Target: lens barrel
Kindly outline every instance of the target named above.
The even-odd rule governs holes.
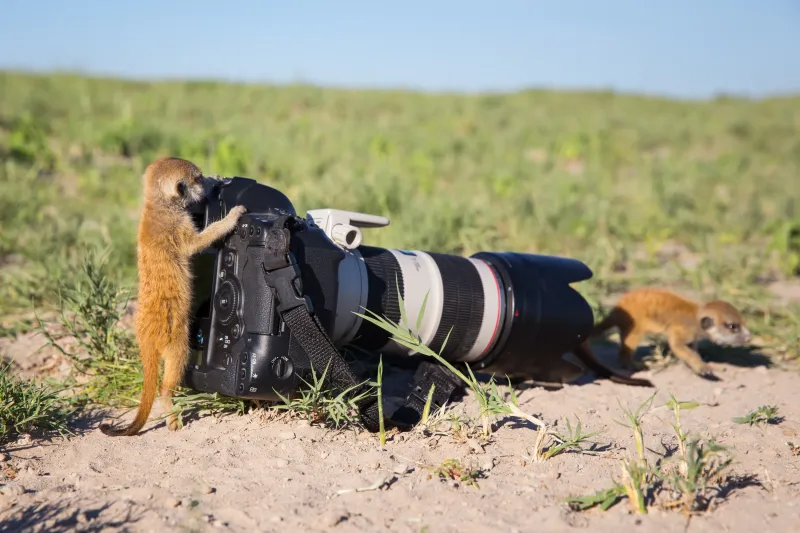
[[[359,256],[359,261],[343,262],[340,272],[339,304],[356,299],[342,297],[352,289],[361,291],[361,305],[373,313],[399,323],[401,318],[398,291],[402,295],[409,325],[425,344],[447,360],[467,362],[474,368],[492,370],[511,375],[537,374],[550,360],[559,359],[587,337],[593,325],[593,314],[589,304],[569,284],[591,278],[592,273],[586,265],[576,260],[533,254],[480,252],[468,258],[445,254],[361,246],[354,253]],[[361,321],[355,334],[347,340],[364,350],[413,355],[413,351],[391,340],[390,333],[367,321]],[[367,278],[366,283],[354,283],[360,277],[353,272],[353,263],[360,263]],[[424,304],[424,312],[418,326],[417,321]],[[345,315],[344,309],[336,314]]]

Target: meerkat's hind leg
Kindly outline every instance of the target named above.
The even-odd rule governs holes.
[[[627,325],[626,323],[625,327],[619,327],[620,338],[619,359],[621,366],[627,370],[641,370],[645,369],[644,364],[634,359],[635,352],[644,337],[644,331],[634,325]]]
[[[164,369],[161,386],[160,394],[164,411],[168,413],[167,422],[168,428],[172,431],[179,430],[182,426],[182,422],[179,416],[173,412],[173,403],[172,399],[175,389],[180,385],[189,357],[189,347],[187,343],[181,340],[173,342],[166,347],[163,352],[164,364]]]

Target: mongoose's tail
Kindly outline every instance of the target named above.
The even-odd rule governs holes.
[[[158,352],[151,346],[143,345],[140,347],[143,370],[143,387],[140,404],[134,421],[127,428],[115,428],[106,423],[100,424],[100,429],[104,434],[112,436],[131,436],[137,434],[142,427],[146,424],[157,393],[158,385],[158,365],[159,361]]]

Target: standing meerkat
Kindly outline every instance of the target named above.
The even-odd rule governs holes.
[[[640,366],[634,364],[633,356],[636,349],[646,335],[662,334],[666,336],[671,351],[696,374],[710,380],[717,380],[708,364],[704,362],[696,350],[698,341],[704,338],[716,344],[726,346],[741,346],[750,341],[751,335],[742,316],[734,306],[722,299],[700,304],[663,289],[651,288],[641,288],[625,294],[606,317],[594,327],[591,338],[617,326],[621,339],[619,358],[624,368],[631,370]],[[593,358],[588,339],[576,349],[575,354],[581,359],[588,357]]]
[[[134,422],[126,428],[113,428],[107,424],[100,424],[101,431],[110,436],[135,435],[147,422],[156,394],[158,383],[159,357],[164,359],[165,365],[161,393],[167,411],[172,411],[172,391],[180,384],[189,356],[189,317],[192,295],[191,256],[212,244],[232,231],[245,210],[244,206],[236,206],[221,220],[215,222],[198,233],[187,208],[204,197],[204,178],[200,169],[192,163],[183,159],[169,157],[159,159],[148,166],[143,176],[144,204],[137,235],[139,284],[135,322],[135,332],[143,367],[144,381],[140,404]],[[177,416],[169,414],[168,429],[175,431],[180,424]]]

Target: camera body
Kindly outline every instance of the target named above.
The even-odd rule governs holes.
[[[241,217],[233,233],[216,246],[200,252],[194,259],[194,292],[193,321],[190,339],[192,353],[183,385],[197,390],[250,399],[275,400],[277,393],[290,396],[308,376],[311,369],[309,359],[279,316],[274,288],[267,284],[263,263],[268,234],[279,217],[296,214],[290,202],[278,191],[246,178],[236,178],[216,184],[220,189],[214,200],[195,214],[201,228],[225,216],[230,208],[243,202],[249,211]],[[320,228],[311,225],[292,236],[291,249],[296,260],[295,267],[304,283],[298,290],[308,300],[326,332],[332,337],[337,300],[336,274],[346,254]],[[261,197],[246,190],[256,184]],[[318,276],[314,272],[335,273],[327,278]]]
[[[468,258],[430,252],[376,248],[363,245],[360,228],[386,226],[388,218],[331,209],[309,211],[305,218],[298,217],[290,200],[278,190],[248,178],[206,179],[206,200],[190,208],[198,231],[223,217],[237,204],[248,208],[231,234],[192,258],[194,277],[190,359],[182,385],[196,390],[249,399],[272,400],[293,395],[310,376],[311,361],[279,313],[284,302],[301,299],[335,346],[351,345],[365,351],[390,355],[415,355],[413,351],[392,339],[390,334],[358,316],[369,311],[400,324],[402,314],[398,294],[402,297],[409,327],[420,340],[448,361],[469,363],[472,368],[524,379],[546,375],[549,369],[569,365],[560,357],[587,338],[595,321],[590,306],[569,284],[592,277],[587,266],[576,260],[550,256],[504,252],[480,252]],[[288,216],[293,229],[287,232],[290,267],[268,272],[264,264],[275,232],[282,232]],[[276,275],[286,276],[291,285],[276,282]]]

